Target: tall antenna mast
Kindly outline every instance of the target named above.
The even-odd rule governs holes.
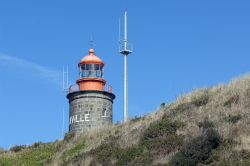
[[[118,31],[118,50],[120,53],[121,48],[120,50],[121,43],[120,32],[120,19],[119,17],[118,26],[119,26]]]
[[[63,76],[62,82],[62,86],[63,92],[68,93],[69,93],[69,80],[68,76],[69,78],[68,66],[66,66],[66,69],[63,65],[62,78]],[[62,131],[61,129],[62,138],[63,140],[64,134],[64,127],[65,129],[64,124],[64,118],[65,120],[64,116],[64,113],[65,111],[63,107],[62,112]]]
[[[66,71],[64,67],[63,68],[62,76],[63,78],[62,83],[63,81],[62,85],[63,87],[63,91],[67,93],[68,93],[69,88],[68,90],[69,86],[68,73],[68,66],[66,67]]]
[[[131,52],[132,54],[132,50],[131,50],[128,45],[127,34],[127,11],[126,9],[124,16],[124,42],[122,46],[120,48],[120,53],[124,55],[124,111],[123,109],[124,120],[122,121],[127,122],[128,118],[128,79],[127,62],[127,57]],[[120,41],[119,42],[120,44]]]
[[[64,111],[65,111],[63,107],[62,112],[62,132],[61,130],[62,134],[62,140],[64,136],[64,118],[65,120],[64,115]]]

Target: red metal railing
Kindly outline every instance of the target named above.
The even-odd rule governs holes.
[[[69,88],[68,93],[71,93],[79,90],[79,89],[78,85],[74,84],[72,85],[70,85]],[[104,87],[104,91],[106,91],[110,93],[114,92],[113,91],[113,89],[111,85],[105,85]]]

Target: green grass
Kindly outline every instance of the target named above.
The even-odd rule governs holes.
[[[168,104],[162,103],[159,112],[153,113],[147,116],[140,117],[136,117],[125,124],[116,125],[109,129],[104,129],[97,133],[92,133],[76,136],[72,133],[67,133],[63,141],[47,144],[39,142],[35,143],[31,146],[14,146],[10,151],[3,151],[0,147],[0,166],[38,166],[55,164],[59,165],[113,165],[117,166],[130,165],[154,165],[162,166],[166,165],[170,166],[179,165],[206,165],[237,166],[246,166],[250,165],[250,148],[248,145],[249,135],[247,135],[249,127],[250,89],[250,75],[246,78],[234,81],[226,85],[201,90],[197,90],[178,99],[176,103]],[[135,141],[125,141],[132,139]]]
[[[177,148],[181,146],[183,141],[183,136],[176,134],[177,129],[183,127],[183,123],[172,121],[165,116],[158,121],[154,122],[145,130],[140,139],[138,144],[133,145],[125,149],[121,148],[117,142],[120,137],[110,137],[98,147],[90,152],[94,160],[103,165],[111,165],[113,164],[118,166],[127,165],[149,165],[153,163],[154,157],[160,154],[166,154]]]
[[[174,122],[170,120],[167,116],[163,116],[161,120],[150,124],[149,128],[145,131],[139,143],[140,146],[144,146],[151,153],[166,154],[180,146],[181,146],[183,139],[182,135],[177,135],[176,133],[177,129],[183,127],[184,125],[185,124],[176,121]]]
[[[209,159],[206,160],[205,164],[210,165],[230,166],[249,166],[250,164],[250,152],[246,150],[239,150],[241,151],[235,150],[233,148],[232,143],[229,142],[231,141],[224,140],[218,148],[214,150],[209,158]],[[228,155],[225,155],[226,154]]]
[[[45,144],[40,146],[36,148],[32,148],[32,147],[25,149],[22,151],[18,153],[15,153],[11,155],[4,154],[0,159],[0,165],[7,166],[37,166],[50,165],[55,153],[57,149],[57,148],[54,144],[50,143],[49,144]]]
[[[238,121],[242,119],[242,116],[239,114],[235,115],[230,115],[225,118],[225,120],[226,122],[234,124],[238,122]]]
[[[85,148],[85,144],[83,141],[82,143],[78,143],[74,145],[74,146],[63,153],[62,157],[61,157],[63,161],[66,161],[73,158],[74,157],[79,153],[81,153],[79,152]]]
[[[102,165],[111,165],[112,160],[116,158],[117,158],[121,151],[121,150],[117,144],[117,139],[119,138],[112,136],[110,136],[99,146],[95,149],[91,150],[89,154],[93,157],[96,162],[102,163]]]
[[[224,106],[227,107],[231,107],[233,103],[234,104],[237,104],[239,101],[239,95],[237,94],[235,94],[233,95],[227,99],[224,103]]]
[[[198,94],[191,97],[193,98],[191,99],[192,101],[191,103],[195,105],[197,107],[203,106],[207,104],[209,101],[209,97],[208,90],[206,89],[204,90],[200,90]]]
[[[195,138],[194,138],[189,142],[185,143],[180,150],[171,159],[169,164],[172,166],[195,166],[199,163],[205,164],[206,160],[212,155],[213,150],[215,150],[221,143],[221,137],[215,129],[214,128],[214,124],[206,119],[202,122],[200,122],[202,129],[203,133],[199,136]]]

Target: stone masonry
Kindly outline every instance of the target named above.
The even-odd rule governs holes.
[[[69,100],[69,132],[86,132],[92,129],[96,129],[98,128],[107,126],[112,125],[113,111],[113,101],[115,97],[115,95],[111,93],[104,91],[86,90],[88,91],[80,91],[72,92],[67,95],[67,97]]]

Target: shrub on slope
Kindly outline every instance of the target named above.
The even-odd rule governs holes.
[[[205,120],[203,123],[203,131],[202,135],[193,139],[182,147],[180,151],[174,155],[170,162],[170,165],[175,166],[194,166],[199,163],[203,163],[209,158],[212,153],[213,150],[217,148],[220,144],[221,142],[221,138],[217,132],[213,127],[212,123]]]

